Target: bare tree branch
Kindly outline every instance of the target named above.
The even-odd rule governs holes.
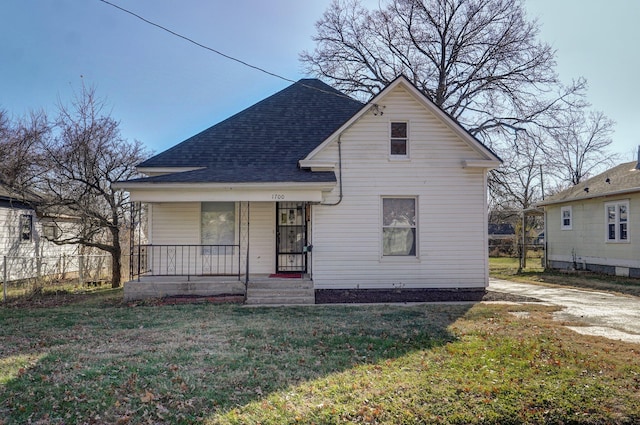
[[[129,142],[120,136],[119,125],[105,110],[105,102],[96,97],[95,90],[84,85],[70,105],[60,104],[57,118],[51,123],[43,113],[34,114],[10,126],[5,114],[0,114],[0,152],[3,162],[0,166],[0,177],[21,193],[31,190],[39,194],[37,201],[32,203],[38,215],[47,217],[60,231],[58,235],[50,240],[57,244],[78,244],[99,249],[110,253],[112,258],[112,286],[119,286],[121,281],[121,255],[120,234],[125,218],[129,200],[124,192],[115,191],[110,184],[136,176],[135,166],[148,156],[139,141]],[[71,218],[76,226],[64,226]]]

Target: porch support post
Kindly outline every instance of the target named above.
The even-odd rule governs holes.
[[[239,213],[238,226],[238,233],[238,280],[242,281],[241,276],[244,271],[245,275],[244,282],[245,286],[245,295],[246,293],[246,288],[248,284],[250,267],[249,242],[250,236],[249,232],[250,210],[249,212],[250,205],[249,201],[237,201]]]
[[[248,285],[249,275],[249,261],[250,257],[249,253],[250,243],[250,203],[251,202],[247,201],[246,212],[246,254],[245,269],[246,267],[245,274],[245,289]]]

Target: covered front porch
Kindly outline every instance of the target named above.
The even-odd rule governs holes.
[[[267,202],[263,201],[215,202],[149,202],[144,209],[139,203],[132,221],[129,280],[124,286],[126,300],[172,297],[201,297],[219,301],[280,304],[290,303],[301,304],[314,302],[311,274],[311,204],[306,201]]]

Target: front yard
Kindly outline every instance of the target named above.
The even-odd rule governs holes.
[[[322,306],[279,308],[248,308],[235,305],[122,305],[122,291],[107,290],[76,303],[38,308],[0,307],[0,424],[36,423],[43,424],[119,424],[164,423],[170,424],[323,423],[564,424],[635,423],[640,422],[640,359],[639,346],[575,334],[551,320],[549,306],[484,304],[393,306]]]

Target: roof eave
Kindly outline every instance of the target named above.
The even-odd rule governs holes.
[[[538,202],[535,206],[541,207],[550,206],[560,204],[575,202],[600,198],[604,198],[629,194],[636,193],[640,192],[640,187],[635,187],[633,188],[623,189],[615,191],[606,192],[597,194],[589,195],[573,198],[566,198],[559,200],[553,200]]]
[[[336,181],[330,182],[245,182],[241,183],[225,182],[202,182],[198,183],[188,182],[125,182],[116,182],[111,185],[116,189],[128,190],[133,189],[169,190],[172,189],[227,189],[231,188],[246,189],[268,189],[273,188],[278,189],[282,188],[293,189],[300,189],[315,188],[329,190],[335,188]]]

